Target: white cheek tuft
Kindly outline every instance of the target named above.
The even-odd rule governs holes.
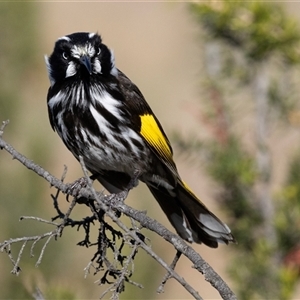
[[[68,77],[74,76],[76,73],[77,72],[75,63],[72,61],[70,61],[67,68],[66,73],[66,77],[65,75],[66,79]]]
[[[97,73],[101,74],[101,69],[102,71],[101,64],[98,58],[95,58],[93,65],[93,73]]]

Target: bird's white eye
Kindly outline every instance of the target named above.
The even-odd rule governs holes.
[[[64,51],[62,55],[63,59],[67,60],[69,56],[67,56],[69,55],[65,52]]]

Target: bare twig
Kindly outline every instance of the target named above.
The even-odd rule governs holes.
[[[68,221],[68,219],[70,216],[70,215],[76,204],[76,198],[73,198],[73,199],[63,219],[63,221],[60,225],[58,229],[58,236],[61,236],[64,228],[66,225]]]
[[[45,300],[45,299],[42,293],[38,287],[36,287],[36,289],[34,293],[31,295],[33,296],[35,300]]]
[[[167,281],[171,278],[171,274],[169,273],[167,273],[163,279],[161,284],[160,285],[157,290],[157,293],[163,293],[164,291],[164,287]],[[182,253],[178,251],[177,251],[175,256],[170,266],[171,269],[174,270],[175,270],[176,265],[179,260],[179,257],[180,259]]]
[[[52,237],[57,235],[57,229],[37,236],[26,237],[10,239],[0,243],[0,250],[1,252],[6,251],[14,267],[12,271],[10,271],[14,274],[18,275],[21,269],[20,270],[19,264],[23,251],[27,243],[31,241],[33,242],[30,253],[33,257],[33,249],[37,242],[48,237],[48,239]],[[18,254],[16,262],[13,258],[10,251],[11,247],[11,245],[17,243],[21,243],[19,242],[23,242],[23,244]],[[39,264],[41,260],[44,252],[45,245],[44,245],[39,258]],[[48,243],[46,240],[46,244]]]
[[[3,121],[1,126],[0,129],[0,137],[1,139],[4,132],[5,127],[9,124],[9,120],[5,120],[7,121]]]
[[[129,236],[135,240],[140,246],[143,250],[151,256],[167,270],[169,274],[181,284],[195,299],[203,299],[199,295],[197,291],[190,286],[187,282],[172,269],[168,265],[168,264],[159,257],[150,247],[145,244],[135,232],[129,229],[109,210],[107,205],[102,202],[99,198],[95,190],[92,186],[92,183],[88,175],[86,167],[85,167],[83,159],[80,156],[80,161],[83,171],[88,183],[88,187],[96,200],[101,209],[104,210],[109,217]],[[125,191],[115,195],[117,197],[113,199],[115,203],[123,203],[129,191]]]
[[[134,240],[137,246],[145,251],[166,269],[171,278],[175,279],[196,299],[201,299],[197,292],[180,276],[148,246],[135,230],[131,230],[125,226],[111,210],[112,208],[139,222],[142,226],[155,232],[174,246],[176,250],[184,255],[194,264],[194,268],[203,274],[208,282],[218,290],[223,299],[227,300],[232,299],[236,299],[236,297],[227,285],[202,258],[193,248],[188,245],[180,238],[175,234],[169,231],[158,222],[148,217],[144,212],[138,211],[128,206],[123,202],[129,191],[125,191],[115,195],[106,196],[101,193],[97,193],[92,186],[91,182],[88,178],[88,187],[80,189],[79,196],[92,200],[95,200],[99,208],[105,212],[107,216],[113,220],[117,226],[122,229],[125,234]],[[0,132],[0,147],[12,155],[13,158],[19,161],[26,167],[45,179],[53,186],[63,193],[73,196],[77,196],[68,186],[45,170],[28,159],[23,155],[18,152],[9,144],[2,139],[2,133],[5,125],[2,125]],[[69,217],[76,203],[75,197],[70,206],[68,211],[64,216],[62,223],[54,230],[39,236],[28,237],[13,239],[0,243],[0,250],[6,250],[10,254],[10,250],[11,244],[19,242],[27,242],[31,241],[35,243],[42,239],[47,238],[39,258],[38,263],[43,255],[46,246],[53,237],[61,236],[63,229],[69,222]],[[88,273],[93,264],[89,263],[85,270],[85,274]],[[17,271],[19,266],[11,259]],[[84,170],[85,176],[88,177],[85,167],[82,165]],[[19,262],[22,252],[18,256],[17,262]]]
[[[90,275],[90,270],[92,266],[95,270],[94,264],[93,266],[93,261],[90,261],[86,267],[84,269],[85,274],[84,272],[84,278],[86,279],[88,275],[89,273]]]
[[[112,292],[112,299],[119,299],[119,294],[123,291],[124,285],[124,281],[126,281],[140,288],[144,288],[143,287],[142,285],[132,281],[128,278],[134,273],[129,270],[130,263],[131,264],[133,264],[133,259],[139,246],[140,245],[135,244],[132,249],[131,254],[128,256],[126,261],[117,280],[113,283],[113,286],[107,289],[101,294],[99,298],[102,299],[108,292]]]
[[[55,222],[46,220],[38,217],[30,216],[21,216],[19,220],[21,221],[24,220],[34,220],[40,222],[45,223],[50,225],[59,226],[59,224]]]
[[[58,234],[56,234],[54,235],[50,235],[46,241],[42,248],[38,259],[35,266],[37,267],[41,262],[43,256],[46,248],[50,241],[53,237],[54,236],[56,237]]]

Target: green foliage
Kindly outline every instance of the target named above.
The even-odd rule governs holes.
[[[284,92],[282,86],[282,82],[279,81],[283,79],[282,78],[278,78],[280,79],[273,79],[270,85],[269,92],[269,100],[270,108],[271,108],[279,113],[279,117],[280,117],[285,121],[286,121],[288,117],[290,112],[294,110],[296,105],[296,100],[297,100],[295,95],[291,94],[291,90],[289,93]],[[284,87],[285,91],[289,87]],[[294,87],[291,89],[294,90]]]
[[[211,155],[211,160],[214,161],[214,160],[219,162],[219,164],[210,165],[209,170],[211,175],[219,182],[225,185],[225,186],[230,185],[235,182],[242,186],[250,186],[254,184],[255,178],[255,168],[253,158],[242,149],[237,139],[231,138],[225,145],[215,144],[210,145]]]
[[[295,21],[288,17],[280,6],[260,1],[237,1],[223,0],[225,1],[209,2],[191,5],[192,10],[200,22],[212,36],[241,49],[249,59],[258,61],[266,58],[275,53],[279,53],[290,63],[299,63],[299,45],[300,35]]]
[[[230,208],[230,214],[231,220],[229,224],[234,233],[234,234],[240,245],[241,245],[247,249],[251,249],[255,240],[257,231],[262,222],[260,213],[254,203],[249,201],[249,198],[253,197],[252,189],[257,175],[255,168],[255,164],[254,160],[248,152],[243,149],[240,142],[235,138],[230,138],[226,144],[211,143],[207,145],[211,155],[207,167],[209,173],[219,184],[222,188],[218,198],[220,203]]]
[[[296,108],[295,95],[299,93],[298,84],[293,82],[294,67],[299,63],[300,35],[296,21],[290,18],[279,5],[260,1],[225,1],[193,3],[189,6],[199,23],[205,30],[207,43],[217,43],[220,48],[218,60],[220,64],[218,74],[209,75],[205,87],[209,91],[210,101],[206,101],[206,106],[208,124],[201,124],[214,128],[212,138],[210,142],[196,141],[191,142],[187,139],[177,135],[178,147],[199,159],[204,158],[208,173],[218,184],[221,188],[217,199],[228,213],[229,225],[238,242],[235,256],[229,268],[229,273],[236,283],[236,289],[239,299],[291,299],[295,286],[298,281],[300,268],[300,249],[298,245],[300,238],[300,156],[295,157],[290,164],[286,182],[277,197],[271,195],[274,212],[272,220],[267,219],[263,212],[262,203],[257,191],[257,186],[267,186],[267,191],[271,189],[271,176],[262,176],[262,170],[271,172],[273,167],[270,159],[267,166],[264,170],[255,151],[261,155],[268,155],[267,147],[274,147],[265,141],[251,141],[251,148],[247,147],[244,138],[236,133],[236,128],[239,128],[243,116],[239,111],[237,118],[232,117],[233,95],[241,92],[254,95],[252,82],[258,82],[258,77],[270,83],[267,87],[267,120],[263,120],[264,126],[270,123],[269,130],[273,129],[280,119],[289,115]],[[264,77],[259,73],[261,64],[268,66],[269,70]],[[265,228],[271,228],[274,233],[274,237],[267,236]],[[258,129],[261,125],[258,119],[254,119],[257,124],[252,124]],[[240,67],[236,62],[239,57]],[[244,72],[237,71],[242,67]],[[215,62],[211,59],[207,64]],[[258,70],[257,74],[250,70]]]
[[[297,269],[288,267],[282,267],[279,271],[279,282],[281,283],[281,287],[279,293],[279,298],[285,300],[292,299],[293,295],[293,292],[297,283],[299,276],[299,272]]]
[[[300,192],[300,155],[295,156],[290,163],[288,178],[285,185],[277,197],[277,207],[276,224],[278,235],[278,240],[283,256],[287,255],[290,250],[296,245],[297,245],[300,239]]]

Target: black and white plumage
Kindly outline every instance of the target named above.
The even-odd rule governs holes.
[[[141,181],[145,182],[179,235],[184,239],[190,242],[203,243],[211,247],[217,247],[219,243],[235,242],[229,228],[204,206],[181,179],[173,159],[173,152],[169,141],[162,127],[138,88],[119,70],[115,66],[114,56],[111,50],[103,44],[101,38],[98,34],[81,32],[68,35],[57,40],[53,53],[46,61],[51,86],[50,86],[47,99],[49,116],[52,127],[59,135],[67,147],[77,159],[82,156],[86,166],[93,175],[109,192],[114,193],[122,191],[128,186],[130,179],[138,173]]]

